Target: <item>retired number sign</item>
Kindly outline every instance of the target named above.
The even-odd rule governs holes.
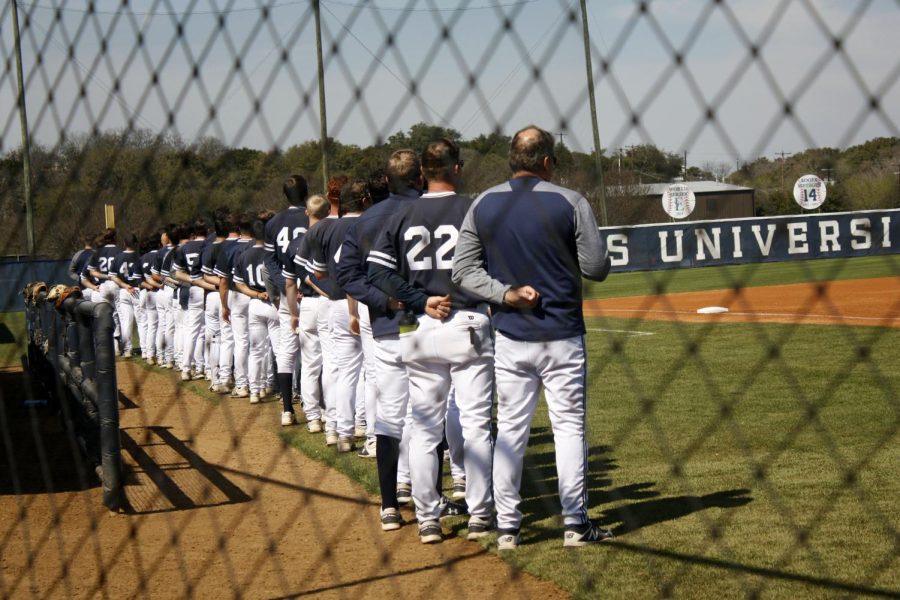
[[[824,181],[816,175],[804,175],[795,182],[793,190],[794,199],[801,208],[808,210],[813,210],[818,208],[822,205],[826,198],[826,187]]]
[[[663,208],[668,215],[675,219],[683,219],[690,215],[694,209],[696,200],[693,191],[683,184],[673,184],[666,189],[662,196],[662,202]]]

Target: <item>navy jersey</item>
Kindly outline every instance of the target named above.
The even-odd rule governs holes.
[[[170,245],[159,248],[157,251],[156,257],[151,268],[151,273],[157,275],[164,277],[168,275],[168,270],[163,274],[163,270],[167,258],[173,249],[173,245]]]
[[[232,275],[233,268],[238,257],[247,249],[253,247],[253,240],[246,238],[239,238],[232,243],[226,240],[217,258],[216,264],[213,273],[228,280],[230,290],[235,290],[234,281]]]
[[[286,262],[282,271],[282,275],[285,279],[296,281],[299,291],[305,296],[312,296],[317,294],[305,281],[308,273],[305,267],[305,263],[301,264],[295,261],[300,252],[305,236],[303,233],[302,235],[294,239],[289,245],[285,255]]]
[[[388,221],[368,259],[372,281],[402,301],[416,314],[424,313],[427,297],[449,295],[454,308],[468,308],[478,304],[482,301],[455,285],[451,279],[453,260],[460,227],[472,202],[470,198],[451,192],[426,194],[409,204],[406,208]],[[401,279],[392,284],[390,273],[397,273]]]
[[[388,310],[389,295],[371,283],[368,277],[368,267],[367,260],[371,251],[375,246],[385,225],[397,212],[402,211],[419,196],[419,191],[411,189],[404,194],[393,194],[365,211],[348,230],[343,244],[337,277],[338,281],[350,296],[367,305],[371,322],[373,336],[377,337],[399,333],[399,318],[402,313]]]
[[[219,241],[214,241],[206,246],[202,251],[200,260],[201,268],[201,273],[204,275],[215,275],[214,271],[217,259],[220,252],[227,240],[221,240]],[[234,243],[233,240],[228,243]]]
[[[197,240],[195,239],[187,242],[176,251],[173,261],[173,266],[175,270],[187,273],[193,282],[202,278],[201,266],[201,262],[200,258],[205,244],[205,240]]]
[[[72,269],[78,274],[80,278],[83,278],[95,284],[98,282],[88,272],[89,268],[88,267],[89,263],[95,252],[93,249],[86,249],[79,254]],[[79,278],[79,285],[83,288],[85,287],[81,284]]]
[[[263,246],[256,246],[254,245],[240,254],[235,263],[232,270],[232,278],[235,283],[243,283],[255,291],[260,292],[265,292],[265,281],[266,271],[265,260],[266,252]]]
[[[133,250],[125,250],[116,255],[111,266],[111,274],[116,276],[125,283],[132,286],[136,286],[140,284],[141,280],[140,278],[136,280],[133,272],[135,265],[139,260],[139,256],[137,252]]]
[[[89,262],[89,269],[97,271],[106,275],[111,274],[112,265],[115,257],[123,250],[114,244],[108,244],[98,249],[91,258]]]
[[[291,206],[275,215],[265,225],[265,242],[264,246],[268,254],[266,264],[272,283],[280,289],[284,290],[284,280],[281,272],[288,260],[286,254],[290,243],[301,235],[306,233],[309,227],[309,221],[304,208]]]
[[[355,216],[346,215],[341,218],[330,217],[322,220],[312,227],[304,237],[298,258],[311,274],[316,271],[328,273],[328,277],[320,280],[315,280],[316,285],[326,293],[329,299],[338,300],[346,298],[346,293],[336,280],[337,264],[340,258],[341,245],[345,237],[347,230],[356,220]]]
[[[156,263],[156,259],[158,252],[157,250],[152,250],[140,257],[139,263],[141,276],[146,280],[152,278],[152,273],[153,265]]]
[[[606,246],[587,201],[581,194],[535,177],[519,177],[489,189],[474,201],[461,227],[454,259],[453,280],[470,292],[492,303],[492,323],[496,330],[511,338],[526,341],[550,341],[585,335],[582,307],[582,276],[601,281],[608,274],[610,263]],[[540,293],[538,305],[529,310],[512,308],[503,303],[504,294],[510,286],[531,285]]]

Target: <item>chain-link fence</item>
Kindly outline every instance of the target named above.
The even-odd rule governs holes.
[[[21,312],[1,315],[0,591],[4,597],[87,596],[475,596],[686,597],[900,596],[898,485],[900,242],[900,41],[900,3],[894,1],[814,2],[475,0],[458,2],[298,0],[119,1],[10,0],[1,7],[0,254],[67,260],[114,220],[120,239],[159,240],[160,229],[204,218],[284,210],[283,183],[293,173],[305,176],[311,193],[323,193],[336,175],[378,183],[391,153],[448,137],[460,146],[458,190],[473,197],[509,178],[510,135],[532,122],[555,136],[553,180],[586,196],[609,248],[614,271],[604,282],[584,284],[587,399],[585,491],[587,517],[616,536],[600,546],[564,549],[560,500],[576,466],[564,452],[559,417],[539,403],[524,458],[519,548],[499,551],[496,534],[466,542],[472,524],[446,502],[442,545],[420,545],[412,504],[399,509],[406,524],[397,531],[382,531],[378,471],[362,430],[353,452],[339,452],[303,424],[279,426],[282,404],[256,390],[261,402],[219,393],[208,350],[221,333],[206,317],[199,361],[183,375],[165,368],[175,358],[138,355],[152,343],[144,330],[117,365],[127,511],[108,513],[86,460],[46,399],[45,381],[17,364],[27,335]],[[691,187],[708,222],[684,227],[659,211],[661,194],[674,181]],[[449,428],[444,494],[463,497],[461,432]],[[793,182],[817,174],[828,196],[813,216],[796,205]],[[144,290],[131,313],[151,314]],[[306,395],[300,357],[293,388]]]

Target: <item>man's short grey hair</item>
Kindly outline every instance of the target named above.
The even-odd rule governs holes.
[[[552,134],[534,125],[530,125],[519,130],[512,138],[509,151],[509,165],[513,173],[523,171],[536,173],[542,170],[545,157],[554,157],[555,140]]]

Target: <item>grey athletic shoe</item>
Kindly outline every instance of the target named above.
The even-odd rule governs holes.
[[[453,481],[451,498],[454,500],[464,500],[466,492],[466,481],[463,477],[459,479],[454,479]]]
[[[486,519],[473,516],[469,518],[467,540],[474,541],[486,537],[494,528],[494,524],[492,519]]]
[[[236,387],[231,391],[230,397],[235,398],[248,398],[250,394],[248,387]]]
[[[403,523],[402,518],[397,508],[389,507],[381,511],[381,526],[383,531],[391,531],[399,529]]]
[[[342,453],[347,453],[353,450],[354,446],[353,442],[353,438],[348,436],[341,436],[337,443],[337,452]]]
[[[427,520],[420,525],[418,530],[420,541],[424,544],[440,543],[443,539],[443,535],[441,527],[437,520]]]
[[[497,544],[498,550],[515,550],[520,543],[520,535],[518,529],[498,529]]]
[[[579,547],[612,539],[614,538],[613,533],[606,529],[601,528],[589,521],[585,523],[577,526],[567,526],[564,535],[564,547]]]
[[[397,486],[396,491],[398,503],[402,504],[407,504],[412,501],[411,490],[411,485],[408,483],[398,483]]]
[[[326,430],[325,435],[325,441],[326,445],[331,446],[335,445],[339,442],[339,437],[336,431],[330,431]]]

